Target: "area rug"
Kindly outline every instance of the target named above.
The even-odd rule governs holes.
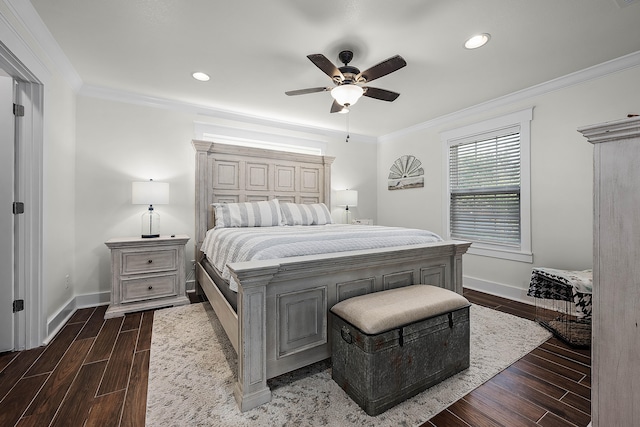
[[[268,381],[272,394],[271,402],[244,413],[239,411],[233,396],[236,368],[236,355],[209,303],[201,303],[156,311],[154,315],[148,384],[146,426],[376,426],[418,426],[504,369],[548,339],[551,335],[548,331],[531,321],[476,305],[471,306],[471,335],[470,368],[375,417],[370,417],[356,405],[331,378],[330,361],[324,361]]]

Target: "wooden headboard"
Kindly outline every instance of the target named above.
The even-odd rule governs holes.
[[[330,209],[331,179],[331,167],[334,157],[303,154],[238,146],[197,140],[193,140],[192,144],[196,151],[195,178],[195,215],[196,249],[198,254],[207,230],[214,226],[212,203],[228,203],[270,200],[276,198],[283,202],[306,203],[325,203]]]

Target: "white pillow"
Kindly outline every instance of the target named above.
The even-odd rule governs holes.
[[[285,225],[323,225],[332,223],[331,215],[328,209],[324,203],[310,204],[280,203],[280,205],[282,212],[283,221]]]
[[[277,199],[266,201],[237,203],[216,203],[212,204],[215,210],[215,228],[242,227],[256,227],[281,226],[282,218],[279,202]]]

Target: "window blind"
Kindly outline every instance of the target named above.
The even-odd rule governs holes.
[[[520,131],[510,133],[457,144],[450,147],[449,159],[450,201],[450,233],[453,238],[515,247],[519,247],[521,235],[520,216]]]

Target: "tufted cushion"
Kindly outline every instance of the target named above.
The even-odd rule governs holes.
[[[372,335],[377,334],[428,318],[469,306],[468,300],[455,292],[439,287],[428,285],[414,285],[373,293],[351,298],[340,302],[332,307],[331,311],[366,334]]]

